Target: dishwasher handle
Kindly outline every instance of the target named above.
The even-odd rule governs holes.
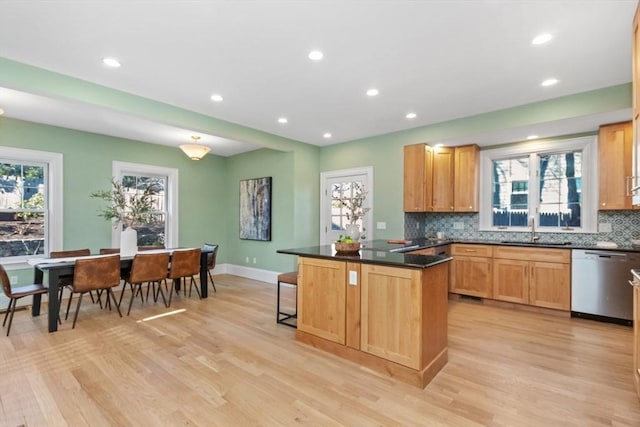
[[[616,259],[614,258],[622,259],[627,258],[627,254],[623,253],[616,252],[594,251],[585,251],[585,255],[589,255],[596,256],[601,258],[605,258]]]

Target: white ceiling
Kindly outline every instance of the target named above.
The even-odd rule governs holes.
[[[624,83],[631,82],[631,23],[637,0],[423,0],[335,0],[317,1],[253,0],[167,1],[133,0],[51,1],[2,0],[0,4],[0,56],[99,84],[237,124],[320,146],[398,131]],[[6,116],[172,146],[187,142],[193,131],[184,127],[176,117],[176,123],[155,123],[145,118],[68,100],[50,99],[28,92],[28,88],[14,87],[0,90],[0,105]],[[571,133],[597,129],[599,123],[630,119],[630,110],[624,110],[545,125],[551,133]],[[213,153],[226,156],[257,148],[251,144],[204,134],[202,141],[213,149]],[[544,137],[544,129],[532,127],[476,136],[478,143],[520,140],[533,131]],[[531,46],[531,39],[540,32],[551,32],[555,38],[544,46]],[[100,62],[104,56],[118,57],[123,67],[110,70]],[[315,48],[324,51],[324,60],[312,63],[306,55]],[[540,87],[542,79],[557,77],[561,82],[553,87]],[[366,97],[365,92],[370,86],[380,89],[378,97]],[[214,92],[224,96],[224,101],[216,104],[209,99]],[[418,115],[413,121],[404,117],[411,110]],[[276,122],[281,115],[288,118],[287,125]],[[323,139],[323,133],[332,132],[332,139]]]

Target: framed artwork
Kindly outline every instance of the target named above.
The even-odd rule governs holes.
[[[240,181],[240,239],[250,240],[271,241],[271,199],[272,177],[259,178],[243,180]]]

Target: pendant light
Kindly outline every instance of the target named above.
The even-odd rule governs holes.
[[[207,147],[198,143],[198,140],[201,138],[198,136],[192,136],[193,143],[180,145],[180,149],[192,160],[199,160],[203,158],[211,149]]]

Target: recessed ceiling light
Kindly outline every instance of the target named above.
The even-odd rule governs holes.
[[[366,93],[367,95],[372,97],[373,96],[377,96],[379,93],[378,89],[374,88],[369,88]]]
[[[121,63],[115,58],[109,57],[105,57],[107,58],[103,58],[102,62],[106,65],[113,68],[117,68],[121,66]]]
[[[313,50],[315,51],[311,51],[308,55],[309,59],[316,61],[323,59],[323,54],[322,52],[318,50]]]
[[[545,80],[540,84],[545,87],[552,86],[558,83],[559,81],[560,80],[554,78],[550,78]]]
[[[404,116],[408,119],[413,119],[417,117],[416,113],[411,112],[405,115],[407,116]]]
[[[215,102],[219,102],[223,101],[223,97],[221,95],[217,94],[213,94],[211,97],[211,100]]]
[[[550,33],[543,33],[538,35],[533,39],[531,43],[534,45],[538,45],[546,43],[550,41],[553,37]]]
[[[326,133],[324,133],[323,136],[325,139],[328,139],[332,137],[332,134],[328,132]]]
[[[530,140],[537,139],[538,137],[538,135],[530,135],[526,137],[528,138],[526,139]]]
[[[284,124],[288,123],[288,119],[285,117],[280,117],[279,119],[278,117],[278,122],[282,124]]]

